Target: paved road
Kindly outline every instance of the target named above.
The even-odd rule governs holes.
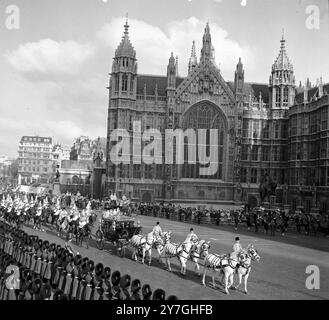
[[[248,284],[249,295],[245,295],[241,290],[232,290],[229,297],[224,294],[220,285],[216,289],[210,288],[211,279],[209,275],[206,280],[207,284],[205,289],[201,284],[201,279],[193,274],[194,265],[189,261],[186,278],[182,277],[179,272],[180,268],[177,259],[172,259],[172,273],[166,271],[163,265],[159,265],[154,259],[151,267],[132,261],[129,249],[125,258],[117,257],[115,248],[111,245],[106,245],[103,251],[98,250],[94,241],[89,250],[74,246],[83,256],[87,256],[96,262],[100,262],[111,267],[112,271],[120,270],[122,274],[128,273],[134,278],[139,278],[143,283],[149,283],[153,289],[162,288],[169,294],[175,294],[181,299],[215,299],[231,300],[250,299],[329,299],[329,253],[315,248],[307,248],[296,244],[284,243],[262,238],[256,238],[253,232],[249,235],[240,235],[243,247],[252,242],[261,256],[260,262],[254,262]],[[201,239],[211,240],[211,252],[220,253],[230,252],[236,233],[205,226],[193,226],[200,240]],[[172,231],[172,242],[178,242],[183,241],[189,229],[189,225],[182,222],[160,219],[163,231]],[[307,290],[305,284],[307,275],[305,271],[308,265],[317,265],[320,269],[320,290]],[[28,233],[38,234],[41,238],[64,245],[64,240],[59,239],[56,234],[49,231],[44,233],[25,227]],[[139,216],[143,229],[143,233],[149,232],[155,224],[158,219],[153,217]],[[309,241],[316,247],[316,238],[309,237]],[[157,255],[157,251],[153,250],[153,255]]]

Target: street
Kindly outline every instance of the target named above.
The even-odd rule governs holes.
[[[91,245],[87,251],[85,243],[82,248],[77,246],[73,242],[72,247],[84,256],[111,267],[112,271],[119,270],[122,274],[130,274],[133,279],[138,278],[144,283],[149,283],[152,289],[161,288],[165,290],[168,295],[176,295],[180,299],[202,300],[207,299],[213,300],[222,299],[229,300],[254,299],[327,299],[329,295],[329,245],[327,251],[315,249],[317,240],[322,243],[329,239],[308,237],[308,241],[312,243],[313,248],[308,248],[298,245],[298,239],[292,244],[280,242],[271,239],[257,238],[253,233],[241,236],[237,233],[201,226],[193,226],[196,233],[200,239],[211,240],[210,253],[226,253],[231,252],[234,238],[239,235],[244,248],[249,244],[254,244],[261,257],[260,262],[253,262],[251,273],[248,282],[248,295],[244,295],[242,286],[237,290],[230,290],[230,295],[226,296],[218,282],[216,290],[211,287],[211,276],[206,277],[207,288],[201,286],[201,279],[194,274],[194,264],[188,261],[186,278],[180,275],[180,267],[177,258],[171,260],[173,272],[166,271],[163,264],[159,265],[156,260],[157,256],[156,250],[152,250],[153,261],[150,267],[131,260],[131,250],[126,250],[126,257],[122,258],[117,255],[115,247],[107,243],[103,251],[97,249],[95,241],[91,241]],[[180,242],[184,240],[191,225],[185,223],[145,216],[138,216],[135,221],[140,220],[144,234],[151,231],[158,219],[163,231],[172,231],[172,242]],[[320,290],[310,290],[306,288],[305,283],[307,276],[305,272],[308,265],[317,265],[320,269]],[[56,233],[47,229],[44,233],[36,231],[29,227],[23,227],[29,234],[36,234],[40,237],[63,245],[66,241],[58,238]],[[97,226],[95,225],[93,232],[95,234]]]

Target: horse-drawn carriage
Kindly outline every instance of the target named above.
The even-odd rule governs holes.
[[[111,216],[107,218],[102,217],[100,223],[99,227],[96,233],[96,239],[97,247],[101,250],[103,249],[106,242],[116,245],[118,252],[122,253],[123,246],[127,245],[132,236],[142,233],[141,232],[142,227],[140,225],[136,224],[134,219],[130,217],[123,215],[119,215],[115,216]]]

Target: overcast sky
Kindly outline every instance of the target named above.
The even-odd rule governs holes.
[[[93,137],[106,136],[106,127],[108,94],[106,88],[114,52],[122,36],[126,13],[129,13],[130,39],[137,52],[138,73],[165,75],[171,51],[179,58],[179,75],[186,76],[192,40],[196,41],[197,54],[199,59],[205,23],[209,21],[217,63],[226,81],[232,80],[237,61],[240,56],[244,64],[246,81],[268,83],[272,63],[278,55],[283,27],[285,31],[287,52],[294,66],[297,84],[309,77],[313,82],[322,75],[324,82],[329,82],[329,35],[328,0],[247,0],[247,6],[241,6],[241,0],[51,0],[0,0],[0,155],[17,156],[18,143],[21,136],[38,134],[54,137],[55,141],[71,146],[75,137],[83,134]],[[5,12],[7,6],[14,3],[20,10],[20,30],[8,30],[5,25],[7,16]],[[306,26],[306,8],[310,5],[317,5],[320,10],[320,30],[309,30]]]

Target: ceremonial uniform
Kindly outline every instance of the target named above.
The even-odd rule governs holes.
[[[152,230],[154,237],[158,237],[162,235],[162,230],[160,226],[161,225],[156,224],[158,225],[154,226],[153,230]]]

